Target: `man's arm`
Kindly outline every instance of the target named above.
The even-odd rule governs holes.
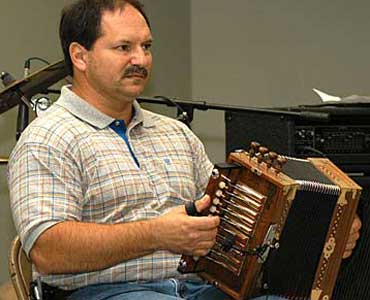
[[[39,272],[49,274],[87,272],[106,268],[119,263],[145,255],[157,250],[168,250],[173,252],[197,256],[205,255],[214,244],[219,221],[218,217],[190,217],[186,215],[184,207],[180,205],[161,217],[155,219],[122,224],[109,225],[68,221],[60,223],[47,230],[39,237],[31,251],[31,257]],[[361,222],[357,214],[353,222],[349,238],[347,242],[343,258],[349,257],[355,247],[361,226]],[[201,211],[209,205],[209,197],[207,196],[197,203],[197,210]]]
[[[183,205],[174,208],[164,215],[155,219],[110,225],[69,221],[59,223],[42,233],[35,243],[30,253],[33,262],[39,272],[47,274],[76,273],[94,271],[106,268],[134,258],[140,257],[158,250],[168,250],[172,252],[198,256],[205,255],[213,245],[215,241],[219,217],[191,217],[187,215]],[[197,204],[197,208],[200,212],[209,205],[209,197],[205,195]]]

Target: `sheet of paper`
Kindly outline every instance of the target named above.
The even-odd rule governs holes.
[[[319,96],[323,103],[324,102],[337,101],[341,101],[342,99],[340,97],[336,96],[330,95],[315,88],[313,88],[313,91]]]

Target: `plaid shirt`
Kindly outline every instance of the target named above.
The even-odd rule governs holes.
[[[66,220],[112,224],[143,220],[158,217],[172,207],[201,197],[208,181],[212,166],[199,139],[183,124],[170,118],[141,109],[138,103],[134,103],[135,114],[127,129],[112,128],[122,126],[122,122],[118,122],[97,110],[72,92],[68,87],[63,87],[61,97],[45,114],[33,121],[22,135],[11,155],[8,176],[12,210],[15,224],[24,248],[28,254],[39,235],[51,226]],[[181,276],[176,270],[180,256],[166,251],[158,251],[152,254],[125,262],[109,268],[95,272],[44,276],[43,281],[55,286],[67,289],[73,289],[90,284],[106,282],[153,280]]]

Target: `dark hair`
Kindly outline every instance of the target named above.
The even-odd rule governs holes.
[[[118,8],[123,8],[126,4],[130,4],[138,10],[145,19],[149,27],[150,27],[149,21],[143,9],[143,5],[137,0],[78,0],[63,9],[60,22],[59,33],[63,52],[66,65],[70,75],[73,75],[73,65],[69,53],[69,47],[72,42],[77,42],[88,50],[90,50],[95,42],[101,35],[101,21],[102,13],[107,10],[112,11]]]

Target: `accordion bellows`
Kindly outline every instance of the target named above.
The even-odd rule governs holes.
[[[289,299],[326,300],[330,299],[342,258],[361,190],[359,186],[327,159],[315,158],[303,159],[285,158],[286,162],[281,173],[281,165],[276,166],[269,161],[242,151],[230,153],[228,163],[215,165],[206,193],[211,195],[213,205],[203,215],[218,214],[221,220],[216,243],[207,256],[196,258],[183,255],[179,264],[179,272],[199,272],[202,277],[215,285],[235,299],[243,299],[247,297],[264,294],[269,295],[279,295]]]

